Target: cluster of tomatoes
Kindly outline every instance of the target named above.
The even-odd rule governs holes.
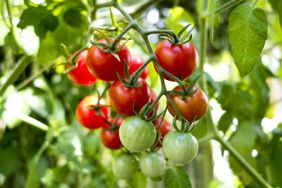
[[[148,74],[148,68],[143,66],[144,64],[142,57],[138,57],[131,56],[128,48],[124,45],[116,45],[113,52],[110,47],[113,41],[100,40],[98,45],[94,45],[78,54],[75,65],[68,73],[69,78],[74,82],[81,85],[88,86],[94,84],[97,78],[108,83],[108,101],[103,97],[95,95],[87,96],[81,100],[76,109],[76,115],[78,120],[81,125],[89,129],[95,129],[102,128],[101,135],[101,140],[104,146],[110,149],[119,149],[123,147],[128,151],[119,156],[113,164],[113,172],[118,178],[125,179],[132,177],[139,167],[144,174],[149,177],[154,178],[162,176],[166,169],[166,159],[175,164],[184,164],[190,162],[196,155],[198,151],[198,145],[197,141],[193,135],[188,133],[189,129],[178,129],[175,127],[178,131],[174,131],[172,125],[161,116],[157,116],[159,96],[156,95],[146,82],[146,78]],[[155,53],[159,66],[155,66],[156,71],[160,74],[162,74],[164,79],[172,81],[176,78],[183,81],[193,73],[197,66],[197,52],[193,44],[189,42],[182,44],[174,44],[169,41],[165,40],[158,44]],[[186,123],[191,124],[203,116],[207,110],[208,106],[208,101],[206,96],[201,89],[186,84],[184,87],[177,86],[166,96],[170,98],[170,102],[167,102],[167,107],[172,116],[184,119]],[[117,117],[110,117],[111,110],[119,114]],[[163,155],[155,149],[162,147]],[[132,79],[131,75],[138,76],[136,79]],[[135,73],[139,71],[140,75]]]

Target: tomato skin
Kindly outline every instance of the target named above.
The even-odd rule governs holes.
[[[114,131],[115,130],[111,130],[103,129],[100,136],[101,140],[103,145],[108,148],[114,150],[120,149],[122,146],[119,136],[119,134],[118,130]]]
[[[87,52],[89,51],[85,50],[78,55],[78,57],[77,62],[75,68],[71,70],[68,74],[68,77],[75,83],[83,86],[87,86],[91,85],[96,82],[96,78],[91,74],[87,68],[86,62]]]
[[[116,112],[120,114],[125,116],[129,116],[134,115],[134,109],[133,111],[134,104],[138,113],[144,105],[150,100],[151,92],[150,94],[150,89],[146,81],[141,78],[139,78],[136,83],[142,85],[138,87],[128,88],[120,81],[119,80],[113,83],[111,86],[109,90],[109,100],[112,107]]]
[[[161,125],[160,124],[160,123],[162,119],[163,118],[159,118],[155,120],[155,125],[157,126],[161,126],[160,128],[160,133],[161,139],[163,139],[167,133],[168,133],[173,130],[173,126],[166,120],[164,118]]]
[[[203,91],[199,88],[195,87],[198,89],[194,95],[190,96],[183,100],[182,96],[171,95],[169,96],[175,104],[183,116],[191,123],[199,119],[204,116],[208,108],[208,101],[207,97]],[[172,105],[168,102],[168,109],[171,114],[171,115],[175,116],[176,114],[175,110]],[[182,91],[182,89],[178,86],[173,89],[173,91]],[[189,88],[189,85],[185,86]]]
[[[99,115],[95,110],[89,108],[90,105],[96,105],[98,99],[96,95],[89,95],[82,99],[77,106],[76,111],[76,115],[77,119],[81,125],[89,129],[96,129],[102,127],[107,127],[108,125],[105,121],[105,119],[108,119],[110,114],[110,112],[109,108],[105,107],[101,107],[100,110],[101,113],[103,113],[103,117],[100,113]],[[100,103],[101,105],[105,105],[105,101],[101,99]]]
[[[143,120],[136,116],[132,116],[124,119],[123,123],[121,125],[120,130],[119,128],[120,139],[124,147],[133,152],[141,152],[146,150],[152,146],[155,140],[156,136],[156,131],[154,125],[150,122]]]
[[[113,163],[113,172],[115,176],[119,179],[129,179],[133,177],[137,171],[138,169],[138,163],[135,158],[131,155],[125,154],[123,154],[117,158]]]
[[[189,42],[182,44],[174,44],[168,41],[169,40],[164,40],[157,45],[155,52],[156,55],[159,63],[161,67],[172,74],[177,77],[181,76],[182,80],[184,80],[188,77],[193,73],[197,66],[198,57],[196,48],[195,48],[191,42]],[[164,74],[164,78],[168,80],[172,81],[174,80]],[[157,70],[155,66],[156,72]]]
[[[154,178],[162,176],[165,172],[166,168],[166,162],[164,157],[162,154],[154,152],[150,152],[152,153],[147,153],[143,154],[140,158],[139,165],[142,172],[145,176],[152,178]]]
[[[193,160],[197,154],[198,152],[198,143],[196,139],[192,134],[173,131],[171,131],[164,137],[162,145],[163,150],[165,157],[169,159],[168,160],[174,164],[186,164]]]
[[[142,57],[140,56],[133,56],[132,55],[131,60],[129,63],[129,72],[131,76],[136,70],[142,66],[143,63],[144,65],[144,61]],[[140,76],[141,78],[146,79],[148,75],[149,69],[148,71],[148,67],[146,67],[142,72]]]
[[[97,47],[93,45],[88,50],[87,60],[86,62],[88,69],[95,77],[104,81],[113,81],[118,80],[117,74],[115,73],[119,73],[123,78],[125,74],[124,69],[124,64],[126,61],[127,65],[130,61],[131,56],[130,55],[129,49],[125,46],[119,51],[115,53],[119,56],[120,61],[113,56],[110,52],[105,52],[101,50]],[[105,43],[106,43],[105,40],[101,40],[98,42]]]

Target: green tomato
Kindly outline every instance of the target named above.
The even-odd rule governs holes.
[[[156,137],[156,133],[155,126],[150,122],[143,120],[136,116],[133,116],[125,118],[120,127],[119,132],[121,142],[125,148],[126,148],[130,151],[135,152],[141,152],[146,150],[152,146],[154,142]]]
[[[147,153],[142,155],[140,159],[139,164],[141,170],[144,175],[151,178],[154,178],[162,176],[165,172],[166,168],[166,163],[165,159],[163,155],[159,153],[154,152],[152,153]]]
[[[113,172],[115,176],[119,179],[129,179],[133,177],[134,176],[138,169],[138,163],[135,158],[131,155],[125,154],[123,154],[117,158],[113,163]]]
[[[196,139],[192,134],[179,132],[171,131],[164,137],[162,145],[163,147],[163,151],[166,158],[170,161],[175,164],[184,164],[188,163],[194,159],[198,152],[198,143]]]

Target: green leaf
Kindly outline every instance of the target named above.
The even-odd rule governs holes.
[[[183,167],[176,167],[172,168],[169,168],[166,172],[164,176],[164,184],[165,188],[192,188],[192,185],[189,176]]]
[[[231,137],[229,140],[230,143],[254,168],[255,166],[255,158],[253,158],[251,154],[253,149],[255,145],[255,141],[257,137],[256,134],[256,129],[255,125],[250,122],[244,122],[240,124],[239,124],[236,131]],[[245,185],[250,183],[252,180],[248,173],[242,168],[232,156],[229,156],[230,165],[234,173],[239,176],[241,180]]]
[[[0,168],[0,173],[6,175],[4,176],[9,176],[10,174],[18,172],[21,165],[20,152],[19,154],[20,149],[12,146],[8,148],[7,149],[1,148],[0,153],[0,159],[1,163]]]
[[[165,20],[169,28],[170,28],[178,32],[179,31],[185,26],[190,23],[190,24],[194,24],[194,21],[190,14],[184,9],[181,7],[175,7],[170,10],[169,15]]]
[[[228,27],[230,46],[231,44],[232,52],[234,57],[235,63],[242,77],[250,73],[258,61],[266,40],[267,38],[267,20],[265,12],[262,9],[258,8],[253,9],[250,5],[246,4],[241,4],[234,9],[229,17],[229,23]]]
[[[221,117],[218,123],[218,126],[219,130],[223,131],[225,133],[228,129],[232,123],[233,119],[232,113],[225,112]]]
[[[38,6],[40,7],[30,7],[24,10],[20,18],[20,21],[17,26],[22,29],[23,29],[26,27],[31,25],[35,27],[34,28],[36,35],[40,37],[40,38],[44,38],[45,37],[47,32],[49,31],[53,31],[58,27],[59,23],[58,18],[53,15],[51,11],[47,10],[47,8],[42,6]]]
[[[72,27],[79,27],[83,25],[85,19],[83,15],[81,13],[79,9],[75,8],[71,8],[69,9],[63,14],[63,18],[66,23]]]

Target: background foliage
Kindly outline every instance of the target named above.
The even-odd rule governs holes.
[[[93,28],[111,24],[108,9],[99,10],[94,19],[92,10],[93,2],[89,0],[51,0],[39,1],[19,0],[13,1],[3,0],[0,5],[1,9],[0,30],[0,115],[0,187],[130,187],[160,186],[164,184],[147,179],[139,172],[132,181],[117,181],[111,170],[111,160],[118,152],[109,151],[101,146],[99,132],[89,132],[79,126],[75,117],[76,104],[85,96],[102,90],[105,85],[99,81],[92,87],[82,87],[73,84],[63,72],[64,66],[53,66],[65,62],[63,44],[72,52],[89,45],[89,39],[93,38]],[[207,45],[205,70],[213,121],[228,141],[262,177],[274,187],[282,186],[281,172],[282,166],[282,121],[281,90],[282,68],[281,63],[282,33],[282,0],[259,1],[227,0],[209,1],[207,11],[203,12],[202,7],[208,1],[200,0],[154,1],[142,2],[131,0],[123,0],[122,5],[138,22],[143,28],[168,28],[177,32],[185,25],[190,23],[195,25],[192,42],[200,49],[202,20],[207,19],[207,31],[205,37]],[[211,131],[211,119],[205,118],[197,123],[193,133],[199,140],[201,148],[197,159],[187,167],[194,187],[223,187],[227,185],[216,174],[211,158],[217,145],[207,142],[211,137],[221,142]],[[225,153],[226,146],[221,144],[222,160],[226,158],[235,177],[230,186],[261,187],[237,161],[234,157]],[[133,40],[127,42],[132,54],[147,56],[147,52],[142,41],[134,31],[127,33]],[[187,176],[180,167],[169,171],[164,183],[168,187],[174,187]],[[157,75],[150,64],[150,74],[148,81],[155,91],[160,91],[160,84],[157,80]],[[9,77],[16,66],[20,66],[20,74]],[[8,78],[12,79],[6,93],[2,92]],[[150,38],[153,47],[158,41],[157,35]],[[118,20],[122,18],[118,13],[114,12]],[[170,179],[176,173],[178,178]],[[218,161],[214,157],[215,167]],[[174,84],[168,83],[171,89]]]

